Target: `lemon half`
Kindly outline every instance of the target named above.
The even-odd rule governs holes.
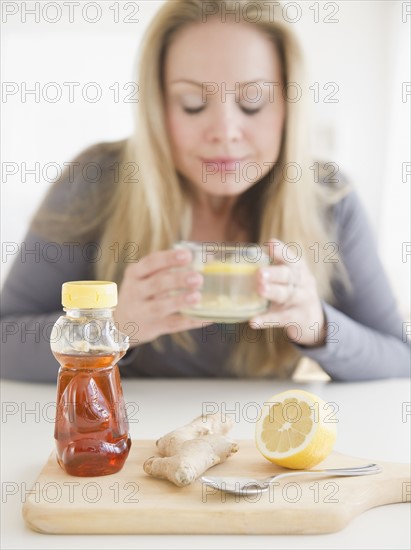
[[[266,459],[283,467],[294,469],[309,469],[324,460],[332,451],[336,438],[336,420],[333,416],[333,409],[320,398],[308,392],[301,390],[290,390],[275,395],[265,402],[263,406],[255,427],[255,439],[257,448]]]

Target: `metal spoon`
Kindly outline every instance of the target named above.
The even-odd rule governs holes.
[[[283,472],[275,474],[267,478],[259,480],[253,478],[243,477],[214,477],[202,476],[201,480],[204,484],[224,492],[240,495],[244,494],[249,495],[268,491],[270,484],[278,479],[286,477],[306,475],[323,476],[357,476],[377,474],[382,472],[382,468],[376,464],[369,464],[363,466],[347,468],[316,470],[299,470]]]

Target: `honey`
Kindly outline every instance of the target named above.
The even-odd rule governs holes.
[[[109,281],[75,281],[62,284],[62,302],[66,315],[62,315],[55,323],[50,338],[51,351],[60,364],[57,383],[57,405],[54,431],[58,464],[69,474],[75,476],[102,476],[116,473],[122,468],[128,456],[131,445],[127,415],[117,363],[125,354],[129,346],[128,336],[118,331],[113,318],[113,312],[117,302],[117,285]]]
[[[57,451],[57,459],[61,467],[69,474],[75,476],[97,476],[115,473],[122,468],[129,453],[131,442],[128,432],[128,422],[118,368],[115,363],[121,358],[120,354],[86,354],[72,355],[55,353],[54,355],[61,365],[57,393],[57,403],[55,429],[55,436]]]

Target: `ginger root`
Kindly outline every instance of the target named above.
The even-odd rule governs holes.
[[[188,424],[170,432],[155,442],[161,457],[150,457],[143,463],[143,468],[146,473],[158,478],[167,479],[176,485],[182,487],[190,484],[209,468],[224,461],[238,450],[238,444],[224,435],[232,428],[233,420],[228,416],[223,423],[218,414],[198,417]]]

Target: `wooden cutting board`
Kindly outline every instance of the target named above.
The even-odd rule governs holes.
[[[377,461],[383,469],[383,473],[361,477],[297,477],[280,480],[267,492],[242,497],[223,493],[206,486],[199,480],[187,487],[180,488],[167,481],[149,477],[141,467],[146,458],[157,454],[154,440],[134,440],[129,457],[121,472],[109,476],[84,478],[68,476],[60,467],[53,452],[38,478],[23,508],[23,515],[27,525],[38,532],[58,534],[312,534],[335,532],[345,527],[351,519],[369,508],[392,503],[410,502],[411,490],[410,465],[355,458],[336,453],[329,456],[319,467],[344,467],[361,465]],[[225,462],[207,471],[209,475],[245,476],[264,477],[282,469],[266,461],[257,450],[253,441],[239,440],[239,452]]]

